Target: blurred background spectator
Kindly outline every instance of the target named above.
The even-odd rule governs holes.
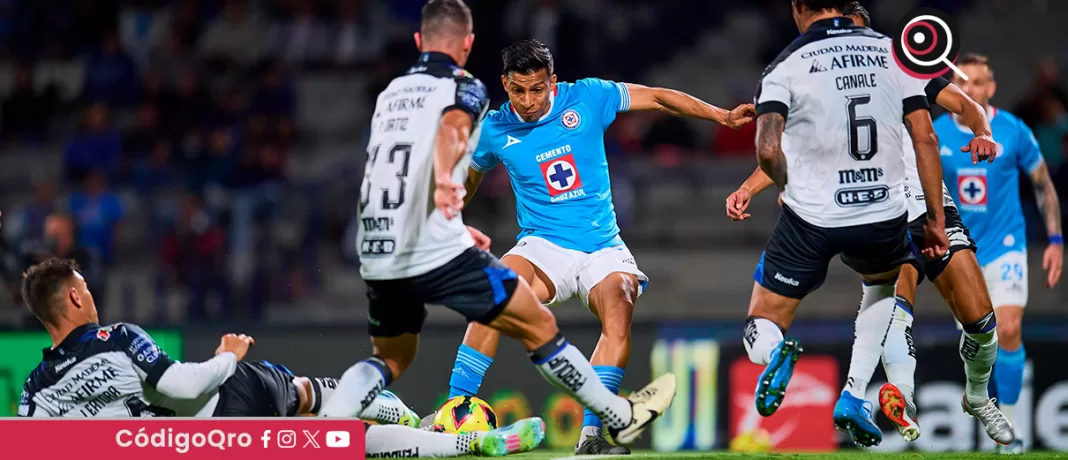
[[[168,323],[251,320],[294,322],[360,322],[366,300],[352,253],[351,232],[364,164],[368,121],[378,93],[417,57],[412,39],[423,0],[0,0],[0,209],[4,210],[0,260],[9,288],[24,265],[53,253],[79,259],[108,320]],[[737,315],[749,296],[749,272],[778,214],[773,195],[754,203],[753,222],[735,225],[722,217],[722,201],[753,169],[754,124],[735,131],[712,124],[645,113],[621,114],[605,135],[616,208],[625,237],[655,281],[643,300],[659,307],[635,312],[673,317]],[[468,68],[488,85],[495,107],[502,102],[499,50],[515,38],[535,37],[551,45],[562,81],[593,76],[680,89],[726,108],[749,100],[763,67],[797,35],[785,1],[587,0],[471,0],[477,37]],[[867,0],[879,30],[888,30],[904,12],[917,5],[934,6],[958,16],[965,48],[990,55],[999,79],[996,104],[1014,109],[1033,129],[1062,193],[1068,192],[1068,98],[1062,68],[1067,60],[1066,2],[1049,2],[1040,9],[1029,2]],[[510,247],[517,229],[508,176],[499,168],[488,175],[464,218],[493,236],[498,255]],[[818,303],[831,315],[852,314],[837,298],[855,302],[855,279],[843,277],[839,287],[829,286]],[[1033,290],[1029,314],[1054,307],[1064,291]],[[0,308],[0,325],[22,325],[26,317],[21,308]],[[561,317],[586,318],[582,309],[556,309]],[[0,302],[18,307],[16,291]],[[709,298],[725,308],[706,308]],[[1029,46],[1012,45],[1003,35]]]

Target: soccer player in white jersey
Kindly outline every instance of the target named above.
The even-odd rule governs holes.
[[[470,11],[461,0],[432,0],[423,7],[421,29],[414,37],[422,55],[406,74],[393,80],[378,98],[374,113],[360,207],[360,225],[356,241],[369,300],[368,324],[375,355],[350,367],[343,375],[336,395],[321,410],[324,416],[353,416],[361,412],[379,391],[401,375],[414,358],[428,303],[443,305],[522,342],[541,375],[601,416],[616,442],[630,444],[670,405],[675,393],[675,375],[666,374],[627,398],[619,397],[600,381],[586,357],[561,335],[551,312],[542,306],[528,284],[490,254],[478,248],[461,220],[465,175],[488,106],[485,85],[463,69],[474,40]]]
[[[27,307],[38,319],[52,338],[53,345],[43,350],[43,361],[31,373],[24,386],[17,414],[23,417],[144,417],[173,415],[172,411],[151,404],[152,395],[158,395],[178,399],[195,399],[214,392],[230,376],[253,342],[251,337],[225,334],[215,357],[202,363],[183,363],[171,360],[140,327],[126,323],[100,326],[93,297],[73,260],[51,259],[33,266],[23,275],[22,294]]]
[[[967,375],[964,407],[981,421],[991,438],[1002,443],[1012,442],[1012,427],[989,398],[987,387],[996,353],[996,332],[990,298],[985,289],[974,288],[986,284],[975,256],[975,244],[961,221],[954,202],[943,184],[943,198],[947,236],[950,241],[949,252],[945,258],[924,261],[922,273],[911,265],[902,266],[897,285],[897,302],[889,311],[863,310],[858,313],[857,332],[847,386],[836,408],[836,423],[849,431],[856,442],[863,445],[876,445],[881,439],[881,430],[863,412],[853,409],[863,403],[866,386],[881,355],[889,382],[879,390],[880,408],[908,442],[920,437],[913,394],[916,359],[911,333],[916,288],[925,275],[935,284],[958,320],[967,325],[961,340],[961,354]],[[960,150],[972,153],[974,162],[993,161],[997,149],[990,134],[990,124],[981,106],[944,78],[937,78],[928,82],[925,91],[930,104],[936,103],[961,116],[976,135]],[[909,210],[910,232],[914,240],[922,240],[926,209],[917,176],[915,153],[910,143],[903,143],[907,170],[905,190]],[[734,220],[746,220],[749,216],[745,212],[752,197],[773,183],[759,168],[727,199],[727,215]],[[870,27],[870,17],[862,6],[854,2],[843,12],[859,26]]]
[[[904,73],[893,61],[890,39],[867,28],[859,27],[841,14],[850,1],[832,0],[793,0],[792,11],[801,35],[766,69],[755,97],[758,112],[756,145],[759,166],[782,191],[783,210],[754,275],[755,283],[743,340],[751,361],[767,366],[757,382],[755,405],[760,415],[772,415],[781,404],[801,348],[796,338],[784,338],[800,300],[823,283],[830,259],[837,255],[865,280],[860,310],[892,308],[895,303],[895,284],[901,264],[917,263],[908,235],[907,205],[904,193],[905,167],[901,145],[909,140],[900,128],[903,119],[916,149],[919,175],[927,206],[925,257],[943,257],[948,249],[940,187],[941,170],[937,145],[922,83]],[[861,407],[869,420],[872,409]]]

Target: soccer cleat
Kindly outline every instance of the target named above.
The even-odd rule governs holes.
[[[872,418],[873,406],[870,402],[858,398],[847,392],[843,391],[834,408],[833,418],[836,429],[840,431],[848,431],[856,444],[867,447],[877,446],[882,441],[882,432],[874,422]]]
[[[962,397],[961,405],[964,412],[979,420],[990,438],[999,444],[1011,446],[1016,440],[1015,434],[1012,425],[996,405],[996,400],[992,398],[981,405],[972,407],[968,402],[966,397]],[[1022,443],[1020,447],[1022,450]]]
[[[914,441],[920,437],[921,432],[916,419],[917,410],[915,404],[904,395],[894,384],[886,383],[879,390],[879,403],[882,412],[894,425],[901,436],[908,442]]]
[[[409,408],[407,412],[401,415],[397,424],[413,428],[419,428],[421,424],[421,421],[417,413]]]
[[[785,338],[772,353],[770,361],[759,378],[757,384],[755,402],[758,413],[766,417],[774,414],[782,403],[796,363],[803,350],[797,338]]]
[[[584,437],[575,450],[575,455],[631,455],[630,449],[623,446],[617,446],[609,442],[601,433],[595,436],[588,436]]]
[[[520,420],[513,424],[490,431],[471,442],[471,449],[474,454],[480,456],[498,457],[516,453],[526,452],[532,450],[540,445],[545,435],[545,426],[543,420],[537,417],[533,417]]]
[[[997,444],[997,450],[998,454],[1005,455],[1021,455],[1025,453],[1024,445],[1022,440],[1014,440],[1011,444],[1005,445]]]
[[[669,408],[676,392],[677,379],[674,373],[666,373],[655,380],[642,389],[629,395],[626,399],[631,403],[632,415],[629,425],[621,429],[609,428],[609,432],[614,440],[621,445],[628,445],[633,443],[652,423],[658,417]]]

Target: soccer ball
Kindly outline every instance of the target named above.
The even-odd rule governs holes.
[[[457,396],[445,402],[435,414],[433,422],[433,431],[451,433],[484,432],[498,428],[496,415],[488,403],[479,398],[471,396]]]
[[[746,452],[750,453],[767,452],[772,448],[770,434],[766,429],[758,428],[740,434],[731,441],[729,445],[729,450],[735,452]]]

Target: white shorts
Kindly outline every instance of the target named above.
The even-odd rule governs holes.
[[[587,253],[561,247],[542,238],[533,236],[528,236],[520,239],[517,243],[505,256],[512,255],[519,256],[529,261],[548,276],[555,288],[555,297],[546,304],[550,305],[568,300],[572,297],[578,295],[584,304],[588,306],[588,296],[593,287],[612,273],[619,272],[633,274],[639,279],[639,296],[648,282],[648,277],[637,267],[634,256],[625,245],[616,246],[602,249],[592,253]]]
[[[1006,253],[993,261],[985,265],[982,269],[989,291],[993,307],[1010,306],[1025,306],[1028,299],[1028,275],[1027,252],[1014,251]]]

